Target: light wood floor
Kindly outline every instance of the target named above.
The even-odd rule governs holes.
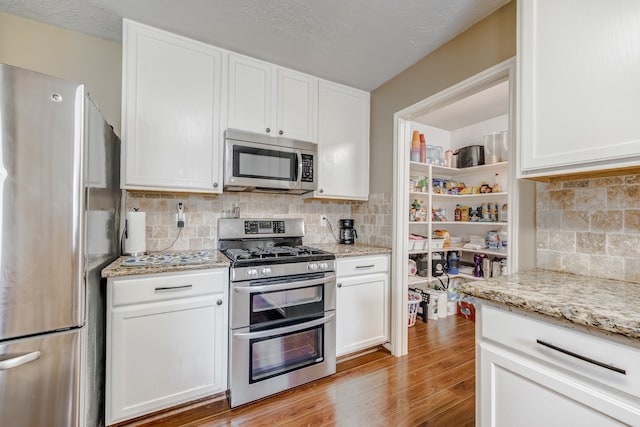
[[[134,426],[188,426],[192,427],[239,426],[431,426],[473,426],[475,414],[475,390],[474,323],[456,316],[449,317],[425,324],[419,320],[409,330],[409,355],[397,359],[382,350],[339,363],[335,375],[235,409],[230,409],[225,401],[211,403],[172,417],[150,422],[136,422]]]

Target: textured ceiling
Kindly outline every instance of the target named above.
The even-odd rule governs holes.
[[[101,38],[121,42],[122,17],[128,18],[224,48],[314,75],[370,91],[377,87],[509,1],[505,0],[35,0],[0,0],[0,11],[36,20]]]

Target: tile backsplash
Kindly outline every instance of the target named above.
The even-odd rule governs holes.
[[[635,281],[640,281],[640,174],[626,176],[599,178],[549,183],[537,183],[537,267],[593,276]]]
[[[222,215],[222,211],[231,209],[237,204],[240,209],[240,217],[303,217],[305,224],[305,236],[303,240],[304,244],[325,243],[333,242],[339,235],[339,218],[353,218],[358,235],[357,242],[380,246],[391,247],[392,221],[392,199],[390,194],[371,194],[368,202],[305,199],[294,195],[277,195],[258,193],[238,193],[226,192],[221,195],[145,192],[127,191],[125,205],[126,212],[136,208],[146,213],[146,236],[147,250],[153,251],[168,250],[192,250],[217,248],[217,221]],[[176,227],[177,202],[183,202],[187,225],[182,229]],[[332,227],[323,226],[319,223],[321,215],[326,215]],[[335,236],[331,234],[331,227]]]

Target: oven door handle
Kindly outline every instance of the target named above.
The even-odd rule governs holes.
[[[297,331],[328,323],[335,318],[335,313],[331,313],[324,316],[324,317],[307,322],[279,328],[255,332],[243,333],[233,333],[233,337],[238,339],[245,340],[265,338]]]
[[[251,293],[266,292],[288,290],[311,286],[320,285],[324,284],[335,278],[335,275],[328,275],[322,278],[309,280],[287,282],[254,286],[234,286],[234,291],[238,293],[243,293],[247,294]]]

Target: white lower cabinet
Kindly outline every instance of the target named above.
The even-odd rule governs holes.
[[[388,272],[389,260],[388,255],[380,255],[338,259],[337,264],[336,325],[336,354],[339,356],[388,342],[389,338],[389,276]]]
[[[640,425],[640,372],[636,366],[640,353],[639,349],[584,333],[580,331],[486,306],[481,306],[477,337],[477,426],[567,426],[571,425],[598,426]],[[626,372],[615,371],[610,368],[622,369]],[[602,362],[605,366],[598,365],[593,362]]]
[[[108,279],[106,395],[106,424],[109,425],[176,405],[225,391],[227,379],[228,269],[174,274],[170,273]]]

